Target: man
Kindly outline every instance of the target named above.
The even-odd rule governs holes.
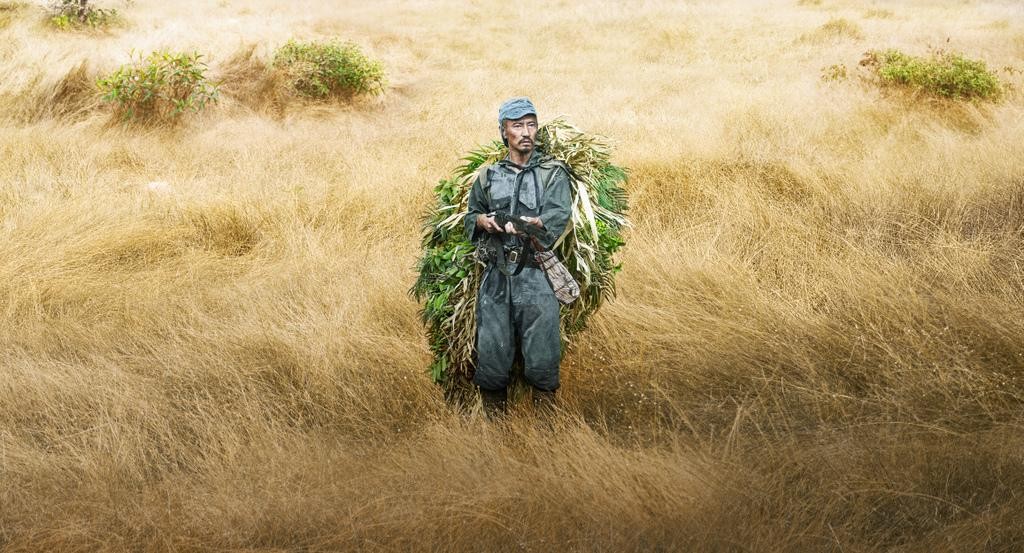
[[[524,238],[511,223],[499,227],[493,214],[502,211],[542,230],[537,240],[543,248],[550,249],[563,233],[570,218],[571,200],[569,177],[565,165],[535,148],[538,125],[535,108],[527,97],[509,99],[500,107],[498,119],[501,136],[510,153],[499,162],[481,169],[470,191],[465,227],[468,236],[481,251],[489,252],[477,299],[477,364],[473,382],[480,388],[486,416],[492,419],[504,413],[511,368],[518,348],[522,354],[525,378],[532,387],[535,407],[551,410],[558,386],[561,349],[559,304],[543,272],[536,264]]]

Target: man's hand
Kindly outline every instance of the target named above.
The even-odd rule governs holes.
[[[541,219],[537,217],[521,216],[520,215],[519,219],[527,224],[536,226],[543,229],[543,223]],[[516,230],[512,222],[508,222],[505,226],[504,231],[509,234],[518,235],[523,234]]]
[[[488,216],[484,214],[478,214],[476,220],[476,226],[492,234],[496,232],[503,232],[502,228],[497,224],[493,216]]]
[[[538,217],[521,216],[520,219],[526,223],[537,226],[544,229],[543,221]]]

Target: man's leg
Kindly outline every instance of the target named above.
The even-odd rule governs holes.
[[[534,412],[542,417],[551,415],[555,412],[557,405],[555,391],[548,391],[533,387],[532,392],[532,400]]]
[[[488,390],[480,387],[481,397],[484,415],[489,420],[497,420],[503,417],[507,411],[507,387],[500,390]]]
[[[505,411],[505,398],[515,351],[506,277],[492,267],[485,275],[480,287],[477,299],[477,335],[476,339],[477,361],[474,382],[481,390],[485,413],[490,418]]]
[[[528,268],[519,276],[518,285],[513,299],[516,304],[516,319],[521,329],[524,364],[524,377],[534,387],[535,397],[538,390],[551,396],[559,386],[559,368],[561,357],[560,318],[559,304],[543,272],[539,269]]]

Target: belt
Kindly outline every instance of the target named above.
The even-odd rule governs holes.
[[[523,246],[502,246],[502,249],[505,254],[505,260],[506,266],[510,265],[515,266],[521,262],[524,267],[541,268],[534,256],[534,252],[531,247],[528,254],[523,254]],[[494,263],[501,263],[501,259],[494,259]],[[527,256],[523,259],[523,255]]]
[[[520,262],[520,258],[523,254],[523,248],[521,247],[504,246],[503,249],[505,251],[506,263],[512,265],[518,264]],[[529,255],[526,259],[524,265],[527,267],[539,268],[539,265],[536,261],[533,255]]]
[[[540,268],[533,255],[533,247],[511,245],[502,243],[500,237],[496,235],[491,235],[486,239],[477,244],[477,258],[491,266],[496,266],[503,275],[514,276],[526,267]],[[516,269],[510,271],[511,266]]]

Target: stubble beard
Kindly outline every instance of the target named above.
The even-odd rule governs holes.
[[[522,156],[526,156],[532,153],[535,148],[536,143],[531,140],[531,144],[525,146],[521,145],[517,145],[513,146],[516,151]]]

